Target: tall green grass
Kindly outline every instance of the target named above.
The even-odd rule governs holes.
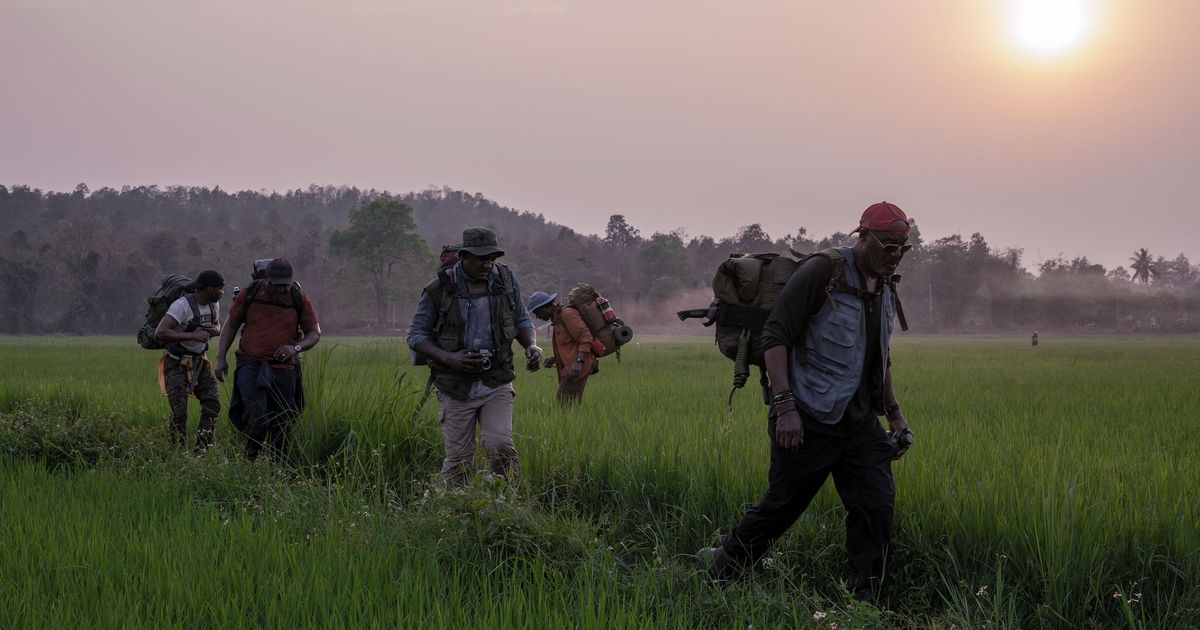
[[[153,355],[118,339],[0,339],[0,462],[6,481],[0,531],[20,531],[0,567],[0,603],[15,622],[120,625],[119,614],[140,625],[255,624],[565,626],[813,626],[1196,627],[1200,554],[1196,412],[1200,407],[1200,340],[1067,339],[1029,347],[1020,339],[897,339],[893,369],[901,401],[919,439],[909,456],[897,463],[897,524],[884,599],[876,609],[846,600],[842,515],[835,493],[828,487],[758,571],[734,584],[714,585],[696,572],[687,555],[727,531],[765,489],[768,446],[760,399],[752,386],[737,395],[732,415],[724,407],[731,367],[707,342],[657,341],[626,349],[622,362],[604,361],[580,408],[562,411],[554,402],[554,378],[548,371],[520,375],[514,425],[524,475],[513,487],[481,479],[467,491],[444,494],[429,491],[441,457],[434,400],[422,400],[425,372],[408,367],[406,350],[398,340],[325,341],[305,359],[309,401],[288,466],[240,462],[236,437],[227,422],[218,425],[218,446],[200,460],[167,449],[166,404],[153,383]],[[145,580],[111,568],[98,571],[89,594],[69,592],[69,574],[31,579],[41,555],[67,566],[132,566]],[[147,557],[178,559],[161,567],[144,561],[118,526],[136,527]],[[232,558],[218,563],[209,548]]]

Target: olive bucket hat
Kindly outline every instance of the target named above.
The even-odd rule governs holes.
[[[464,230],[462,243],[460,251],[465,251],[477,257],[483,257],[495,255],[503,257],[504,251],[498,245],[496,234],[493,230],[482,227],[472,227]]]

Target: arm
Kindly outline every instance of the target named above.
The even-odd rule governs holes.
[[[771,384],[773,399],[771,414],[776,419],[775,438],[780,447],[795,452],[804,442],[803,423],[792,392],[789,351],[792,346],[803,341],[809,318],[823,307],[826,298],[824,290],[832,273],[832,264],[824,257],[818,256],[806,260],[791,277],[776,302],[763,328],[764,361]]]
[[[593,340],[593,336],[577,310],[570,307],[563,307],[560,316],[563,328],[575,343],[575,356],[569,368],[569,375],[571,379],[577,379],[582,372],[584,363],[592,354],[591,344]],[[565,364],[571,357],[562,357]]]
[[[246,292],[242,291],[231,306],[225,326],[222,327],[219,338],[216,361],[214,368],[214,374],[218,381],[223,381],[228,370],[228,366],[226,357],[229,349],[243,324],[244,302],[246,298]]]
[[[912,443],[913,435],[905,418],[896,397],[893,385],[890,364],[886,367],[883,385],[883,394],[885,409],[892,411],[887,416],[892,436],[891,441],[897,449],[896,459],[902,457],[907,451]]]
[[[525,350],[526,366],[528,371],[533,372],[541,368],[542,364],[542,351],[536,344],[536,334],[532,320],[526,308],[517,280],[513,276],[513,297],[515,301],[515,317],[518,330],[517,340]]]
[[[293,344],[282,346],[276,350],[275,359],[281,361],[294,361],[299,353],[312,348],[318,343],[321,335],[318,318],[314,309],[306,294],[301,291],[300,298],[302,302],[302,318],[297,322],[302,333],[301,338]]]
[[[154,333],[155,340],[164,343],[190,341],[195,341],[204,343],[208,341],[211,333],[206,328],[200,328],[191,332],[185,332],[178,330],[178,322],[173,315],[167,314],[160,321]]]
[[[319,323],[313,323],[312,325],[304,329],[304,334],[300,341],[295,345],[299,347],[301,352],[306,351],[317,345],[321,336],[321,332]]]

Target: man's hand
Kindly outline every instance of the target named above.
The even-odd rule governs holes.
[[[228,371],[228,364],[226,358],[223,356],[218,356],[214,369],[214,374],[217,380],[223,382],[227,371]]]
[[[888,417],[891,433],[890,441],[896,451],[894,459],[898,459],[906,453],[914,441],[916,435],[911,431],[901,411],[897,411]]]
[[[791,409],[784,410],[776,417],[775,438],[777,443],[786,450],[793,453],[797,452],[804,443],[804,433],[802,421],[799,413],[793,405]]]
[[[545,358],[543,362],[543,367],[548,369],[555,366],[555,358],[552,356]]]
[[[207,343],[213,334],[208,330],[206,328],[202,327],[188,334],[190,340],[202,343]]]
[[[578,361],[574,361],[568,371],[568,375],[569,379],[573,381],[578,379],[582,372],[582,362]]]
[[[465,350],[458,350],[460,351],[445,353],[436,359],[439,362],[456,371],[469,373],[481,371],[482,359],[478,353],[472,352]]]
[[[276,361],[281,362],[285,362],[289,361],[297,354],[293,345],[285,345],[278,348],[273,355]]]
[[[529,372],[535,372],[541,368],[543,359],[542,352],[539,346],[535,345],[531,345],[525,348],[525,354],[527,361],[526,367]]]

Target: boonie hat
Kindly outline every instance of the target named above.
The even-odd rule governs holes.
[[[552,293],[548,294],[542,291],[537,291],[530,296],[528,304],[528,311],[532,312],[551,303],[559,295],[556,293]]]
[[[497,236],[493,230],[483,227],[473,227],[463,230],[463,241],[459,251],[465,251],[475,256],[482,257],[494,255],[503,256],[504,252],[498,245]]]
[[[858,227],[851,234],[864,230],[882,232],[890,232],[907,233],[911,227],[907,216],[897,205],[884,201],[869,206],[862,215]]]

